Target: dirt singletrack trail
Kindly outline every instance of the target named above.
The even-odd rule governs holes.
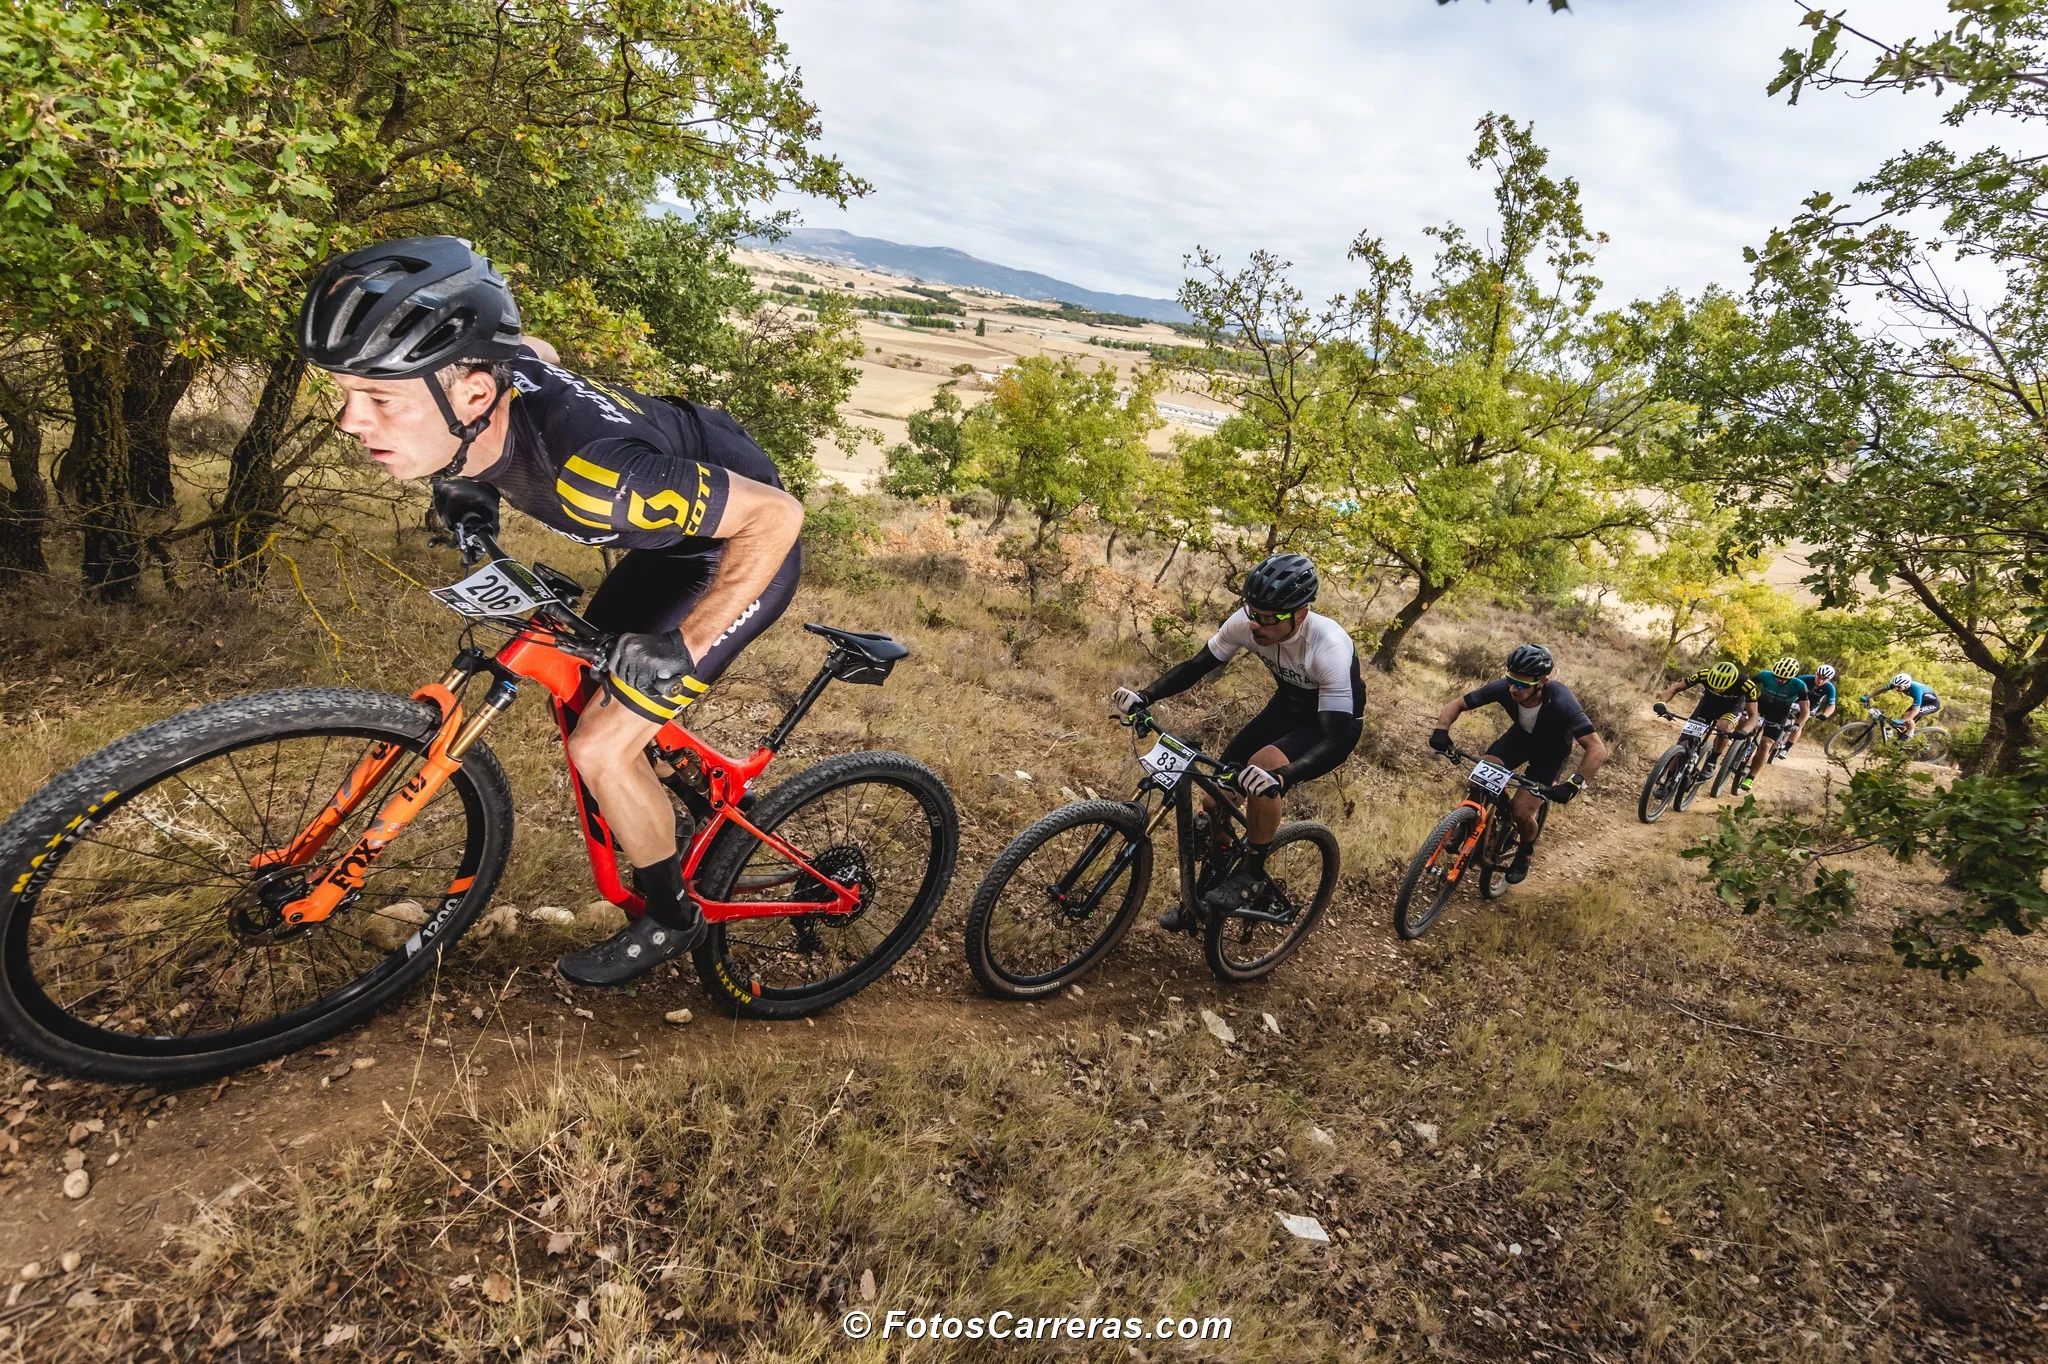
[[[1410,975],[1414,964],[1390,929],[1392,891],[1412,849],[1389,849],[1385,865],[1343,883],[1324,923],[1297,956],[1267,981],[1232,989],[1209,975],[1196,942],[1157,929],[1150,908],[1107,964],[1067,994],[1036,1004],[997,1003],[978,994],[962,957],[960,935],[966,905],[995,848],[968,847],[948,898],[925,937],[881,983],[808,1023],[742,1022],[718,1013],[687,971],[662,976],[632,994],[565,987],[550,969],[557,943],[494,944],[495,969],[461,949],[441,981],[321,1048],[176,1093],[41,1078],[15,1067],[5,1095],[8,1131],[34,1133],[19,1149],[26,1167],[0,1191],[0,1275],[75,1252],[90,1260],[136,1264],[162,1243],[166,1228],[259,1185],[275,1193],[299,1169],[394,1132],[400,1114],[415,1133],[444,1113],[485,1105],[524,1087],[545,1087],[557,1070],[595,1066],[617,1070],[720,1053],[783,1057],[801,1049],[828,1064],[949,1038],[988,1040],[1123,1025],[1170,999],[1230,1015],[1261,1010],[1272,992],[1311,993],[1319,982]],[[1592,795],[1553,817],[1529,879],[1496,906],[1461,893],[1431,933],[1441,935],[1466,916],[1515,912],[1516,905],[1611,881],[1626,867],[1673,856],[1709,826],[1720,803],[1706,797],[1646,828],[1635,816],[1645,761],[1612,770]],[[1766,804],[1818,801],[1828,764],[1810,743],[1764,773],[1756,794]],[[93,1183],[84,1199],[68,1200],[60,1187],[78,1152]],[[1449,808],[1460,796],[1448,773],[1423,795]],[[667,1023],[663,1015],[682,1006],[696,1015],[686,1026]]]

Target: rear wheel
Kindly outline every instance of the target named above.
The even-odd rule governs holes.
[[[978,887],[966,918],[965,945],[969,967],[985,992],[1002,998],[1027,999],[1050,995],[1097,966],[1125,935],[1144,903],[1152,875],[1153,850],[1143,810],[1125,802],[1098,800],[1070,804],[1045,815],[1011,842],[996,859]]]
[[[370,1016],[428,972],[489,900],[509,847],[513,808],[504,776],[486,745],[478,744],[327,921],[289,926],[278,911],[360,836],[386,799],[416,775],[442,717],[435,706],[383,693],[310,687],[251,695],[185,712],[119,740],[56,778],[0,828],[0,1046],[36,1066],[103,1080],[169,1087],[209,1078],[311,1045]],[[385,744],[398,755],[306,867],[258,866],[264,853],[284,848],[342,787],[359,761]]]
[[[1937,727],[1920,726],[1909,743],[1909,755],[1912,760],[1937,764],[1943,762],[1948,756],[1950,749],[1949,733],[1945,730]]]
[[[1210,906],[1205,933],[1205,954],[1213,974],[1225,981],[1240,982],[1264,977],[1293,955],[1320,921],[1337,885],[1341,857],[1336,835],[1319,822],[1299,821],[1281,826],[1265,858],[1265,883],[1242,910],[1225,912]]]
[[[1875,727],[1867,721],[1857,721],[1844,725],[1830,737],[1824,747],[1825,756],[1833,761],[1847,764],[1865,755],[1871,746],[1874,738]]]
[[[801,1018],[843,1000],[884,974],[927,927],[950,886],[958,850],[958,817],[950,794],[938,775],[905,754],[863,751],[829,759],[799,773],[763,797],[748,816],[757,829],[777,833],[825,875],[859,890],[860,906],[849,914],[788,915],[717,922],[694,952],[697,970],[708,994],[737,1015],[771,1019]],[[830,898],[827,889],[766,844],[736,826],[726,827],[698,870],[694,886],[707,900],[787,902]]]
[[[1640,823],[1655,823],[1672,803],[1683,780],[1690,751],[1682,744],[1674,744],[1657,759],[1645,780],[1639,799],[1638,811]]]
[[[1399,937],[1410,941],[1424,934],[1457,890],[1460,851],[1478,823],[1480,813],[1476,807],[1465,803],[1443,816],[1415,854],[1397,895],[1393,924]]]

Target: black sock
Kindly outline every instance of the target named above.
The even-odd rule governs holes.
[[[694,905],[688,902],[683,889],[680,856],[680,852],[646,867],[633,867],[635,885],[646,901],[646,912],[658,923],[677,929],[686,928],[695,919]]]
[[[1265,843],[1248,843],[1239,868],[1247,873],[1256,876],[1264,874],[1266,858],[1272,846],[1271,842]]]

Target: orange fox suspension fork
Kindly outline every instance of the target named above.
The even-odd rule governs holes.
[[[436,702],[444,716],[419,770],[388,798],[358,840],[316,881],[309,893],[280,907],[279,912],[286,925],[299,926],[324,921],[350,896],[361,890],[370,867],[440,790],[484,730],[517,696],[516,676],[498,667],[479,651],[465,649],[442,682],[422,689],[414,698]],[[280,865],[306,865],[319,855],[327,840],[404,757],[406,749],[380,741],[361,758],[329,802],[285,849],[258,854],[251,863],[258,870]],[[466,717],[455,692],[479,669],[491,669],[496,679],[475,715]]]

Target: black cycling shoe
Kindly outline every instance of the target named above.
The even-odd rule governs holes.
[[[1176,905],[1160,916],[1158,922],[1163,929],[1170,932],[1198,932],[1201,927],[1200,922],[1188,914],[1182,906]]]
[[[643,914],[608,939],[558,959],[557,970],[570,982],[583,985],[621,985],[693,948],[704,937],[707,926],[700,917],[690,926],[679,928],[657,922],[651,915]]]
[[[1505,873],[1505,881],[1510,884],[1518,884],[1525,880],[1529,870],[1531,855],[1527,850],[1518,854]]]
[[[1269,882],[1263,874],[1240,870],[1203,896],[1203,903],[1210,908],[1227,913],[1244,909]]]

